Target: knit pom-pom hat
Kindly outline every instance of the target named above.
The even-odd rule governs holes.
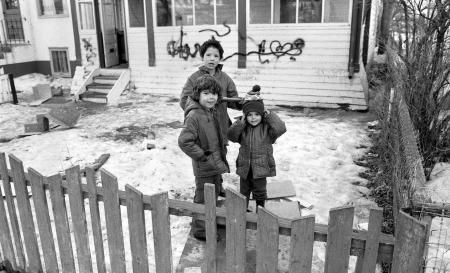
[[[244,115],[247,116],[249,112],[256,112],[260,114],[261,115],[263,115],[264,111],[264,103],[259,91],[260,87],[257,85],[255,85],[252,90],[247,93],[244,99],[243,110]]]

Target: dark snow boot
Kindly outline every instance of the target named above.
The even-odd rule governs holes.
[[[258,209],[259,206],[264,207],[265,205],[265,201],[264,199],[262,200],[256,200],[256,211],[257,213]]]

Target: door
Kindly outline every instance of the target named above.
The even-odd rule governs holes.
[[[119,57],[117,43],[116,29],[115,14],[114,0],[101,0],[102,25],[103,39],[104,49],[105,63],[105,67],[110,67],[119,64]]]

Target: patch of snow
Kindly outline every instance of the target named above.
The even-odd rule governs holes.
[[[0,151],[9,154],[13,154],[22,160],[25,168],[31,167],[44,175],[49,175],[61,172],[74,165],[83,166],[92,162],[105,152],[111,155],[103,168],[116,176],[122,191],[127,183],[147,195],[165,191],[169,192],[169,197],[192,201],[194,193],[194,178],[190,159],[178,147],[177,141],[181,128],[172,125],[183,124],[183,113],[175,98],[147,95],[138,90],[123,95],[120,100],[134,103],[125,107],[93,107],[82,115],[76,127],[68,130],[54,130],[44,134],[15,139],[6,143],[0,143]],[[354,226],[367,221],[367,209],[375,204],[363,196],[365,188],[351,183],[359,180],[362,186],[367,182],[357,175],[366,169],[357,165],[352,162],[362,156],[371,145],[367,129],[367,113],[350,113],[339,110],[308,110],[306,113],[277,107],[270,107],[286,122],[287,133],[278,139],[274,147],[274,155],[277,166],[277,176],[269,179],[269,181],[291,180],[296,190],[297,199],[313,205],[311,209],[302,211],[303,215],[314,214],[318,223],[327,223],[329,210],[335,207],[350,205],[361,206],[356,211]],[[0,108],[0,136],[15,136],[22,132],[24,123],[29,123],[35,120],[35,114],[49,111],[42,107],[32,108],[21,105],[2,104]],[[171,216],[171,228],[174,267],[177,264],[185,243],[190,227],[190,218]],[[237,189],[239,178],[235,173],[235,163],[240,145],[230,142],[227,156],[232,172],[224,175],[224,185]],[[36,75],[24,77],[19,82],[23,91],[46,79]],[[151,232],[151,219],[146,214],[151,268],[154,268],[153,247]],[[323,263],[324,255],[323,248],[314,252],[314,264],[319,268]],[[241,115],[240,111],[228,110],[232,118]],[[154,144],[155,148],[149,150],[142,146],[150,143]],[[127,262],[131,262],[131,254],[128,247],[126,255]],[[123,128],[128,128],[133,135],[124,135]],[[124,235],[127,239],[128,231],[124,223]]]

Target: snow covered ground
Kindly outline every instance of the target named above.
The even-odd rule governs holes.
[[[147,195],[168,190],[170,198],[192,200],[194,189],[194,178],[192,172],[190,159],[178,148],[177,140],[183,120],[183,113],[176,98],[149,95],[147,90],[137,89],[122,96],[120,100],[133,103],[123,107],[98,106],[91,103],[72,103],[73,107],[79,108],[83,113],[76,127],[68,130],[56,129],[44,134],[15,139],[5,143],[0,143],[0,151],[15,155],[23,161],[25,168],[31,167],[44,175],[52,175],[78,163],[81,167],[92,162],[105,152],[112,155],[103,167],[118,178],[119,188],[123,190],[128,183]],[[276,111],[286,123],[287,133],[278,140],[274,147],[274,155],[277,166],[277,176],[268,181],[290,180],[294,184],[298,200],[309,203],[315,206],[310,210],[302,210],[303,215],[314,214],[318,223],[327,223],[329,209],[340,206],[352,204],[356,206],[354,226],[367,221],[367,208],[376,204],[364,197],[368,190],[363,186],[368,182],[357,175],[366,169],[352,162],[364,154],[372,144],[368,135],[367,123],[375,118],[369,114],[349,112],[338,110],[314,110],[308,109],[298,110],[271,106],[267,107],[272,110]],[[31,100],[31,88],[35,83],[48,81],[37,74],[16,79],[17,89],[23,91],[19,96],[20,105],[0,104],[0,138],[15,137],[23,132],[23,124],[35,122],[35,114],[48,112],[50,105],[43,105],[39,107],[28,107],[26,102]],[[174,267],[178,263],[189,229],[189,218],[171,216],[173,256]],[[224,175],[225,186],[236,188],[239,180],[234,171],[238,148],[237,144],[231,143],[227,157],[231,168],[231,173]],[[314,271],[319,270],[323,264],[324,258],[323,251],[314,252]],[[146,214],[148,233],[149,256],[153,257],[153,243],[151,239],[151,218]],[[70,80],[57,80],[55,85],[70,86]],[[229,114],[233,117],[241,115],[239,111],[230,110]],[[150,150],[146,149],[146,143],[155,143],[155,148]],[[281,259],[279,268],[286,269],[287,263]],[[125,220],[124,225],[124,234],[127,239],[128,232]],[[127,261],[131,261],[129,250],[127,252]],[[154,261],[150,258],[151,268],[154,268]],[[125,239],[126,249],[130,243]],[[122,213],[126,216],[126,208]]]

